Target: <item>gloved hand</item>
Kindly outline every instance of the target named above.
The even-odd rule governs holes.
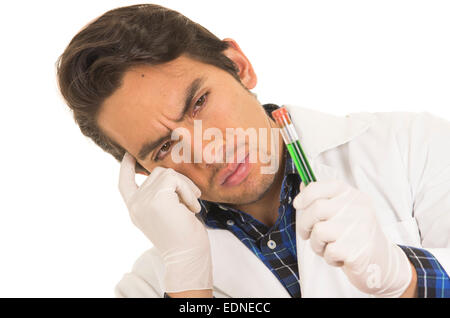
[[[309,183],[305,188],[303,182],[300,187],[301,191],[292,202],[297,212],[297,233],[304,240],[310,239],[311,246],[315,253],[323,257],[327,263],[333,266],[340,266],[352,284],[363,292],[380,297],[399,297],[408,287],[412,278],[411,266],[407,257],[400,247],[393,243],[384,235],[376,218],[375,209],[370,197],[366,194],[341,181],[334,180],[330,181],[321,181]]]
[[[135,160],[130,154],[126,153],[122,161],[120,171],[119,189],[129,210],[132,222],[138,227],[161,253],[165,267],[164,282],[166,292],[171,293],[193,290],[212,289],[212,269],[210,247],[207,232],[201,221],[196,218],[195,213],[200,212],[201,206],[197,199],[202,194],[197,186],[187,177],[173,170],[159,167],[155,168],[139,188],[135,182]]]

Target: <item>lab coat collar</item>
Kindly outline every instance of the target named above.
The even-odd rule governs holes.
[[[321,153],[325,151],[339,146],[353,139],[368,129],[374,120],[374,115],[366,112],[354,113],[348,115],[344,117],[322,112],[308,108],[295,105],[284,105],[288,109],[299,137],[303,149],[309,159],[315,159]]]

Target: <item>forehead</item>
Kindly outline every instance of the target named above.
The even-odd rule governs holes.
[[[186,57],[180,57],[173,61],[159,65],[144,65],[136,66],[126,71],[123,77],[121,85],[109,98],[105,100],[104,104],[114,104],[117,102],[123,102],[123,98],[130,102],[138,103],[143,100],[140,97],[146,93],[152,93],[156,96],[160,93],[167,95],[178,92],[179,88],[184,86],[199,74],[204,72],[208,67],[204,64]]]
[[[97,118],[100,128],[110,137],[131,153],[135,155],[144,140],[151,135],[158,136],[167,131],[164,122],[168,122],[178,114],[184,103],[184,92],[193,80],[199,76],[207,73],[211,66],[183,56],[170,62],[154,66],[143,66],[134,67],[126,72],[123,77],[121,86],[109,97],[104,101]]]

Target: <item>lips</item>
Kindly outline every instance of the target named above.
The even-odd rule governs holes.
[[[233,186],[239,184],[246,178],[249,173],[249,154],[247,154],[243,161],[239,163],[230,163],[219,173],[218,177],[218,181],[219,185],[224,186]]]

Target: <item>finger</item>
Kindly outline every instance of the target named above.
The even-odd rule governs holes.
[[[324,250],[323,257],[324,259],[329,265],[339,267],[344,265],[345,257],[345,249],[343,249],[343,246],[336,241],[337,242],[332,242],[326,245]]]
[[[159,179],[161,175],[163,175],[167,169],[168,168],[161,167],[157,167],[151,170],[153,171],[150,174],[144,181],[141,185],[140,187],[141,189],[152,188],[153,183],[158,182],[157,179]]]
[[[122,196],[127,203],[132,196],[136,191],[137,191],[138,187],[135,181],[135,160],[133,156],[126,152],[121,162],[119,176],[119,190]]]
[[[197,187],[193,181],[186,176],[182,174],[175,171],[190,187],[194,193],[197,198],[199,198],[201,195],[201,190]]]
[[[174,169],[168,168],[164,172],[159,178],[164,180],[159,182],[161,191],[167,191],[172,192],[177,194],[179,201],[183,204],[190,210],[195,213],[200,212],[201,206],[197,199],[196,195],[193,190],[189,184],[182,175],[173,170]]]
[[[193,190],[191,186],[185,179],[180,177],[180,173],[175,179],[177,180],[177,186],[176,191],[182,201],[192,212],[197,213],[201,211],[201,206],[197,198],[196,194]]]
[[[353,199],[349,199],[352,193],[357,193],[352,191],[352,188],[348,187],[346,192],[343,192],[337,195],[330,199],[319,199],[315,201],[311,204],[305,208],[297,210],[301,213],[298,213],[298,230],[300,235],[304,240],[308,239],[312,230],[314,226],[317,222],[330,220],[343,211],[352,203]]]
[[[304,209],[318,199],[328,199],[333,197],[337,195],[346,190],[349,186],[343,182],[338,180],[329,180],[325,181],[319,181],[310,183],[298,194],[294,200],[293,204],[296,209]]]
[[[329,221],[322,221],[324,222],[319,222],[315,224],[311,232],[310,239],[310,243],[312,248],[314,252],[320,256],[323,256],[325,248],[328,243],[334,242],[337,238],[338,234],[334,225]]]
[[[188,208],[195,213],[200,212],[201,206],[197,199],[202,193],[190,179],[170,168],[156,167],[147,178],[141,186],[142,191],[148,190],[153,191],[153,183],[158,184],[158,192],[167,191],[179,194],[178,195],[178,199]]]
[[[303,191],[306,186],[304,182],[302,181],[300,184],[300,191]]]
[[[329,219],[337,213],[337,206],[339,206],[336,200],[319,199],[304,209],[299,210],[300,212],[298,215],[298,232],[303,240],[309,239],[311,232],[313,228],[318,222],[325,221]]]

